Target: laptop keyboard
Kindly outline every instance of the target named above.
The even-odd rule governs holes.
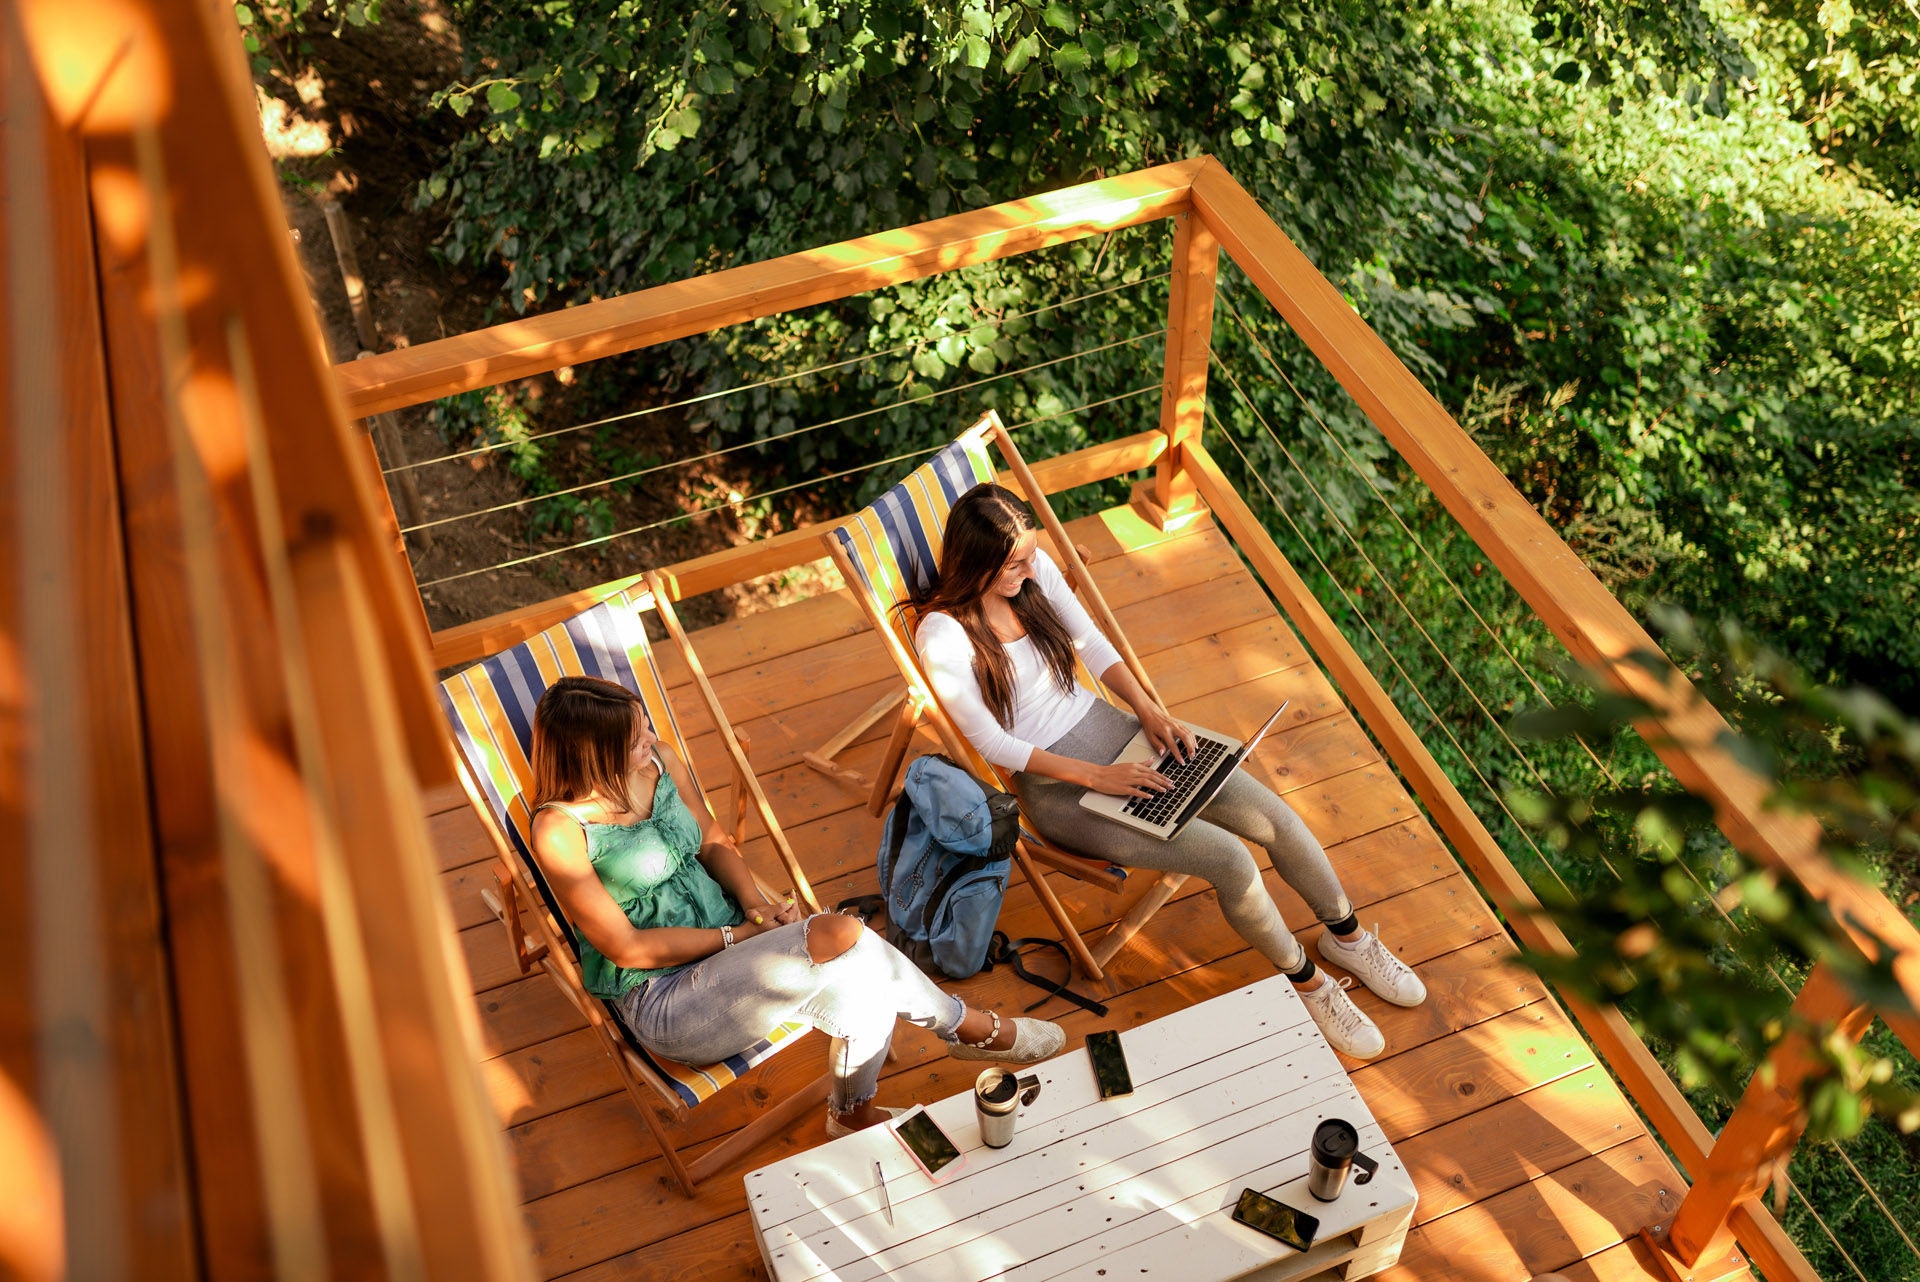
[[[1153,764],[1153,769],[1170,780],[1172,786],[1150,797],[1130,799],[1122,808],[1124,812],[1149,823],[1163,825],[1179,814],[1192,794],[1206,782],[1220,762],[1230,755],[1232,748],[1226,742],[1198,735],[1195,753],[1184,764],[1168,752]]]

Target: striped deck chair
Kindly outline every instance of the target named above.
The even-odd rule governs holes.
[[[593,675],[617,682],[638,694],[653,728],[694,771],[690,755],[639,613],[656,607],[652,593],[623,593],[441,683],[441,701],[465,766],[463,776],[482,820],[494,835],[500,860],[495,872],[499,893],[485,892],[488,906],[506,927],[522,974],[545,969],[602,1040],[627,1091],[686,1195],[692,1197],[699,1183],[767,1139],[785,1133],[800,1116],[824,1103],[830,1079],[825,1074],[767,1108],[722,1144],[693,1161],[683,1159],[673,1138],[693,1109],[811,1030],[803,1023],[784,1024],[740,1056],[712,1065],[684,1065],[651,1054],[634,1040],[608,1004],[583,988],[576,938],[539,868],[531,847],[532,726],[535,707],[549,685],[563,675]],[[743,792],[758,789],[738,752],[734,754],[735,784]],[[691,807],[711,809],[706,792],[695,774]],[[805,878],[796,878],[796,890],[814,907]],[[710,704],[716,725],[727,726],[718,708]],[[744,810],[736,817],[736,840],[744,823]],[[789,857],[783,835],[775,845]],[[712,693],[702,678],[702,695]]]
[[[1147,691],[1155,688],[996,412],[989,411],[957,439],[866,508],[823,535],[828,550],[905,680],[906,691],[889,699],[901,706],[880,770],[870,786],[869,809],[878,816],[894,796],[913,734],[922,720],[929,721],[948,755],[1010,788],[1009,773],[990,766],[957,731],[934,697],[911,637],[916,620],[910,607],[897,610],[936,570],[949,510],[963,492],[996,478],[987,448],[990,442],[1008,466],[1014,485],[1037,514],[1067,579]],[[1165,873],[1096,944],[1087,944],[1034,864],[1054,868],[1116,893],[1124,887],[1127,870],[1056,847],[1025,826],[1014,857],[1080,970],[1090,979],[1102,979],[1104,965],[1177,890],[1185,877]],[[890,705],[876,705],[875,714],[838,734],[821,749],[837,751],[874,722]],[[1081,663],[1078,679],[1103,698],[1113,698]]]

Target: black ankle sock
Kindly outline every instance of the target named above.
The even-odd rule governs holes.
[[[1337,921],[1325,923],[1326,927],[1337,936],[1352,934],[1360,928],[1356,912],[1350,911],[1345,917]]]
[[[1303,961],[1299,970],[1283,972],[1287,978],[1296,984],[1303,984],[1309,981],[1315,976],[1317,969],[1311,958],[1306,956],[1303,950]]]

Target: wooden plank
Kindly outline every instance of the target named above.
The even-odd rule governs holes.
[[[676,601],[822,559],[820,538],[838,522],[825,522],[667,566],[655,571],[671,599]],[[432,666],[441,670],[465,665],[510,647],[638,582],[640,576],[630,576],[434,633],[431,639]],[[1150,466],[1165,447],[1165,439],[1155,431],[1099,444],[1043,461],[1032,469],[1041,491],[1050,494]]]
[[[1599,670],[1615,688],[1662,710],[1642,735],[1686,789],[1712,801],[1718,824],[1737,848],[1794,877],[1834,910],[1866,957],[1890,947],[1896,976],[1910,1005],[1920,1006],[1920,931],[1879,891],[1836,866],[1822,851],[1815,819],[1766,804],[1772,786],[1722,745],[1728,725],[1675,668],[1655,676],[1631,658],[1660,651],[1648,634],[1259,206],[1216,161],[1209,159],[1192,177],[1192,204],[1243,270],[1576,659]],[[1888,1022],[1910,1050],[1920,1056],[1920,1018],[1896,1012]]]
[[[465,1061],[478,1036],[469,1009],[454,993],[465,977],[449,966],[443,941],[447,918],[433,878],[430,840],[410,781],[393,677],[385,668],[375,615],[350,548],[344,542],[315,539],[303,544],[283,566],[270,545],[265,562],[275,579],[286,576],[274,604],[284,623],[305,627],[304,658],[289,638],[284,644],[297,719],[314,723],[302,746],[313,791],[334,789],[330,807],[337,840],[338,885],[322,869],[321,904],[338,961],[349,1053],[368,1152],[369,1184],[378,1194],[389,1258],[411,1254],[463,1277],[517,1277],[524,1249],[509,1216],[513,1195],[483,1099]],[[312,694],[304,707],[296,695],[309,682]]]
[[[765,1277],[749,1216],[743,1211],[696,1227],[665,1241],[622,1254],[567,1276],[570,1282],[625,1282],[637,1276],[697,1278],[704,1282],[723,1282],[727,1279],[761,1279]]]
[[[1570,956],[1572,949],[1562,932],[1540,912],[1537,898],[1381,686],[1203,448],[1195,445],[1188,453],[1196,484],[1220,521],[1248,555],[1264,583],[1276,596],[1427,806],[1464,860],[1506,914],[1517,935],[1534,948]],[[1691,1167],[1711,1142],[1691,1106],[1617,1010],[1594,1008],[1575,998],[1567,1003],[1669,1145]]]
[[[1424,1223],[1452,1213],[1646,1133],[1601,1066],[1595,1064],[1402,1141],[1395,1147],[1421,1194],[1414,1223]]]
[[[8,549],[0,575],[0,687],[0,848],[0,932],[15,943],[18,977],[0,999],[0,1075],[13,1084],[0,1111],[0,1151],[10,1153],[0,1205],[0,1272],[39,1277],[119,1274],[135,1260],[156,1278],[183,1278],[199,1272],[167,961],[135,663],[84,154],[75,133],[55,127],[12,17],[0,22],[0,144],[7,196],[0,214],[9,289],[0,317],[0,386],[6,389],[0,429],[0,540]],[[85,1200],[59,1196],[63,1185],[91,1190]]]
[[[1642,1136],[1416,1228],[1410,1235],[1401,1264],[1377,1276],[1388,1282],[1406,1282],[1430,1276],[1438,1263],[1450,1279],[1526,1278],[1542,1271],[1561,1270],[1632,1239],[1642,1225],[1665,1218],[1677,1203],[1678,1179],[1656,1143]]]
[[[1596,1061],[1577,1031],[1549,1002],[1536,1002],[1448,1036],[1354,1070],[1354,1079],[1392,1142],[1396,1143],[1592,1065]]]
[[[591,1029],[585,1027],[538,1044],[481,1062],[478,1069],[494,1110],[504,1125],[516,1125],[592,1099],[623,1091],[618,1075],[599,1038]]]
[[[1075,186],[495,326],[340,365],[335,372],[351,416],[358,418],[677,339],[1115,230],[1168,216],[1187,207],[1187,187],[1198,162],[1187,161]]]
[[[1846,1043],[1858,1042],[1872,1022],[1872,1010],[1856,1004],[1848,986],[1824,960],[1813,967],[1792,1005],[1796,1023],[1769,1051],[1765,1064],[1755,1072],[1713,1143],[1703,1169],[1698,1170],[1666,1236],[1667,1246],[1686,1268],[1723,1256],[1732,1232],[1728,1219],[1735,1204],[1756,1199],[1772,1181],[1774,1167],[1794,1149],[1808,1122],[1799,1098],[1807,1080],[1827,1070],[1814,1055],[1807,1029],[1831,1026]]]
[[[1154,479],[1153,506],[1163,525],[1171,523],[1195,507],[1192,481],[1181,474],[1180,444],[1200,438],[1204,421],[1220,243],[1204,219],[1191,212],[1176,215],[1168,312],[1168,322],[1160,415],[1161,430],[1169,444],[1169,453],[1161,460]]]

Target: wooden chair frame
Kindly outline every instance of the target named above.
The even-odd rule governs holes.
[[[699,1185],[763,1143],[787,1132],[802,1116],[825,1105],[832,1076],[825,1072],[786,1096],[710,1150],[690,1162],[681,1155],[674,1133],[688,1122],[693,1110],[666,1076],[632,1046],[607,1004],[586,991],[570,933],[556,918],[538,875],[506,834],[464,757],[456,753],[469,801],[496,848],[495,887],[481,890],[483,901],[506,930],[520,974],[545,971],[602,1042],[627,1093],[686,1197],[693,1197]],[[696,684],[727,749],[737,795],[731,835],[737,843],[744,837],[748,805],[756,806],[783,861],[795,876],[795,892],[811,911],[819,907],[746,759],[746,737],[727,720],[684,633],[660,596],[630,602],[636,612],[659,607],[676,648],[696,674]],[[711,817],[712,805],[684,741],[670,719],[648,707],[656,726],[671,736],[699,795],[689,800]],[[740,1080],[751,1079],[757,1070],[751,1068]]]
[[[922,721],[930,723],[947,753],[986,777],[997,777],[1010,790],[1011,773],[990,765],[973,748],[939,705],[913,645],[909,620],[889,613],[873,598],[833,530],[821,538],[906,684],[906,690],[869,710],[822,747],[836,752],[898,703],[895,723],[879,769],[870,784],[869,811],[878,816],[896,796],[912,738]],[[1127,873],[1104,859],[1090,858],[1048,842],[1025,827],[1013,857],[1051,920],[1056,924],[1075,966],[1089,979],[1103,980],[1105,965],[1185,883],[1183,874],[1164,873],[1097,942],[1089,946],[1035,864],[1053,868],[1117,894],[1124,886]],[[1158,692],[1084,563],[996,411],[989,410],[956,439],[990,441],[1004,462],[1017,488],[1035,512],[1062,563],[1063,573],[1144,689],[1158,699]],[[808,755],[809,763],[843,777],[864,778],[844,769],[828,769]]]

